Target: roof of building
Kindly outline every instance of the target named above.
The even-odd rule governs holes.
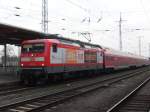
[[[65,38],[56,34],[47,34],[40,32],[27,29],[14,26],[6,24],[0,23],[0,44],[6,44],[4,43],[11,44],[19,45],[25,40],[40,39],[47,39],[45,38],[52,39],[58,39],[68,41],[70,41],[86,45],[89,45],[101,48],[101,46],[99,45],[97,45],[85,42],[82,42],[78,40],[76,40]]]
[[[15,26],[4,24],[0,23],[0,44],[8,43],[9,44],[18,44],[16,45],[22,44],[20,43],[24,40],[32,39],[41,38],[44,36],[44,33],[39,32],[26,29],[17,27]]]

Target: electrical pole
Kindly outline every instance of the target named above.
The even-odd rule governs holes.
[[[42,0],[42,30],[44,33],[48,33],[48,0]]]
[[[119,41],[120,45],[119,46],[121,52],[122,50],[122,20],[121,13],[120,11],[120,15],[119,26]]]
[[[149,59],[150,57],[150,42],[149,44]]]
[[[119,21],[117,21],[119,24],[119,48],[121,52],[123,48],[122,35],[122,22],[127,20],[123,20],[122,17],[122,13],[120,11],[120,17]]]
[[[139,54],[141,57],[141,38],[143,37],[140,36],[138,37],[139,41]]]
[[[141,57],[141,37],[139,37],[139,54]]]

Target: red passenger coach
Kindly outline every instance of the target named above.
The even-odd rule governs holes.
[[[149,65],[149,61],[150,62],[148,59],[149,58],[147,58],[133,54],[129,53],[127,53],[115,50],[107,48],[105,48],[105,68],[111,70],[115,70],[127,68],[133,68],[143,66]]]
[[[62,76],[64,72],[65,73],[76,72],[80,71],[99,70],[103,69],[103,54],[102,50],[100,46],[82,42],[78,41],[72,41],[56,39],[39,39],[35,40],[28,40],[23,42],[22,44],[21,59],[20,63],[21,67],[21,81],[26,82],[36,82],[38,78],[39,79],[47,79],[52,76]]]

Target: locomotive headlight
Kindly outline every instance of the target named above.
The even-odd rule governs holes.
[[[44,64],[41,65],[44,66]]]
[[[24,64],[21,64],[21,66],[24,66]]]

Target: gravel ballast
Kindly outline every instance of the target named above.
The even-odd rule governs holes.
[[[146,73],[144,73],[135,77],[129,78],[131,79],[126,79],[122,81],[115,84],[114,84],[102,89],[100,89],[91,93],[74,98],[67,102],[63,104],[47,109],[46,112],[105,112],[118,101],[122,98],[134,88],[141,83],[141,81],[145,80],[150,74],[150,72]]]

